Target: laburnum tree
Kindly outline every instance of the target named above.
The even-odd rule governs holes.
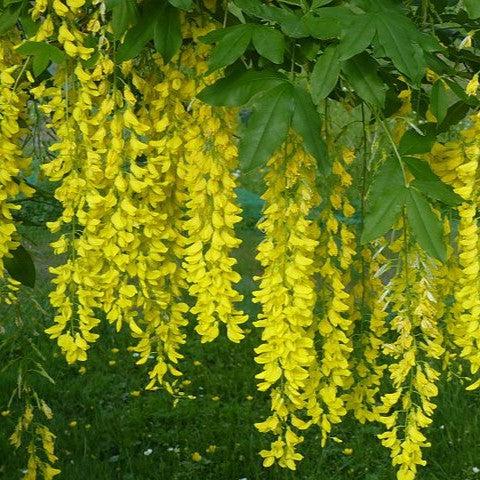
[[[260,452],[265,468],[276,463],[293,471],[300,460],[304,430],[319,429],[321,449],[347,414],[362,423],[375,422],[384,426],[378,439],[389,449],[399,480],[413,480],[423,459],[440,379],[455,374],[469,390],[480,386],[479,168],[480,152],[479,74],[480,54],[480,3],[476,0],[232,0],[1,0],[0,31],[0,271],[3,301],[13,305],[18,290],[33,285],[34,268],[18,229],[24,206],[43,193],[28,178],[34,166],[51,183],[60,213],[46,224],[55,237],[51,247],[59,259],[52,268],[50,301],[56,312],[46,331],[70,363],[87,361],[102,321],[130,331],[139,364],[150,364],[146,389],[163,389],[178,400],[185,395],[181,390],[182,350],[190,324],[203,342],[213,342],[223,331],[232,342],[241,342],[250,326],[260,330],[261,342],[252,353],[258,365],[258,389],[271,397],[271,414],[255,424],[272,442]],[[256,256],[261,266],[252,300],[259,306],[258,318],[250,318],[241,308],[235,257],[237,225],[243,220],[236,191],[245,176],[256,176],[264,205],[258,228],[264,235]],[[27,479],[50,479],[61,472],[55,467],[54,436],[47,426],[53,412],[28,385],[18,385],[26,404],[10,442],[17,448],[25,443],[28,455]]]

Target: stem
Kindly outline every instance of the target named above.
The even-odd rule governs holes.
[[[387,136],[392,146],[392,148],[398,161],[401,168],[404,180],[405,185],[407,188],[409,183],[408,181],[406,172],[400,153],[394,140],[390,130],[386,124],[383,119],[382,119],[377,116],[377,120],[379,121]]]
[[[363,155],[362,162],[361,185],[361,193],[360,228],[363,232],[366,206],[366,186],[367,168],[368,142],[365,118],[365,110],[363,102],[361,105],[363,133]],[[363,316],[365,309],[366,287],[366,266],[364,257],[360,251],[361,259],[361,263],[362,273],[361,271],[362,283],[361,310]]]
[[[409,290],[409,261],[408,263],[409,257],[409,250],[407,224],[407,218],[405,208],[404,206],[402,209],[403,232],[404,236],[405,254],[405,278],[407,289],[407,295]],[[410,314],[410,302],[408,302],[408,310]]]
[[[427,22],[427,18],[429,7],[429,0],[422,0],[421,10],[422,14],[422,22],[423,26],[425,26]]]
[[[362,163],[361,184],[361,227],[363,231],[366,198],[366,187],[367,165],[368,145],[367,132],[365,118],[365,110],[363,102],[361,106],[363,134],[363,159]]]
[[[30,59],[30,57],[28,57],[25,61],[19,74],[16,79],[12,89],[12,90],[14,93],[16,89],[20,81],[20,80],[24,73],[26,69]]]
[[[72,128],[70,122],[70,84],[69,86],[70,78],[70,65],[67,60],[65,67],[64,96],[65,94],[65,120],[67,128],[67,134],[69,138],[72,138],[72,133],[75,133],[75,146],[70,148],[70,155],[76,160],[78,157],[76,153],[78,142],[77,144],[76,132],[72,132]],[[69,251],[70,257],[69,259],[73,265],[76,259],[75,243],[76,225],[76,212],[74,212],[72,218],[70,231],[69,233],[71,237],[70,252]],[[75,298],[76,290],[74,284],[74,282],[70,281],[69,295],[72,308],[72,313],[70,319],[70,331],[73,337],[75,330],[74,318],[75,314]],[[77,167],[77,162],[73,160],[73,169]]]
[[[291,63],[291,68],[290,73],[292,81],[295,79],[295,53],[296,55],[295,45],[293,45]]]
[[[327,146],[327,149],[330,150],[330,134],[328,122],[329,120],[329,110],[328,99],[325,99],[324,110],[324,116],[325,134],[325,138]]]
[[[222,24],[223,28],[225,28],[227,24],[228,14],[228,2],[225,2],[224,11],[224,16]]]

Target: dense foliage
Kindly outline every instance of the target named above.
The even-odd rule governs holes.
[[[59,261],[50,267],[52,286],[50,302],[57,312],[45,333],[55,340],[69,363],[86,361],[101,321],[130,330],[139,364],[150,364],[148,390],[163,388],[178,401],[185,397],[180,379],[182,350],[190,324],[204,342],[213,342],[223,328],[231,342],[242,341],[251,322],[262,334],[256,350],[258,389],[271,395],[271,414],[255,426],[272,437],[271,446],[260,452],[265,467],[277,464],[295,470],[305,429],[319,428],[323,446],[347,413],[361,422],[378,422],[385,428],[378,438],[389,449],[400,480],[413,480],[423,458],[441,376],[462,379],[470,390],[480,386],[480,300],[478,204],[479,200],[480,121],[478,91],[480,3],[476,0],[347,0],[211,1],[173,0],[4,0],[0,22],[0,274],[3,280],[2,300],[14,305],[17,290],[34,285],[35,272],[18,227],[23,222],[45,223],[56,238],[51,246]],[[261,266],[253,298],[261,312],[252,320],[241,309],[234,252],[240,243],[235,230],[242,218],[236,193],[247,177],[263,198],[263,212],[258,227],[264,235],[256,256]],[[57,474],[54,438],[47,425],[53,413],[22,375],[14,395],[26,403],[10,442],[17,448],[26,443],[29,459],[25,479],[52,478]],[[36,371],[49,378],[40,364]]]

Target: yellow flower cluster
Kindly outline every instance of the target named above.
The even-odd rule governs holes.
[[[383,445],[391,450],[393,465],[398,467],[397,476],[398,480],[414,480],[418,465],[425,465],[421,449],[430,445],[422,431],[431,424],[435,405],[432,400],[438,393],[439,370],[444,352],[443,337],[440,327],[440,320],[443,314],[443,308],[440,299],[442,293],[438,289],[440,283],[436,277],[439,267],[438,262],[428,258],[416,248],[410,245],[407,227],[402,221],[403,234],[391,246],[393,253],[398,253],[397,266],[397,273],[389,283],[383,296],[386,310],[390,310],[394,318],[388,323],[395,340],[383,344],[382,348],[388,363],[388,370],[393,392],[382,395],[378,406],[373,409],[374,420],[384,424],[386,431],[379,435]]]
[[[231,173],[236,165],[237,149],[232,140],[233,130],[224,122],[229,117],[221,112],[214,113],[211,106],[193,105],[191,117],[192,123],[185,136],[185,155],[181,176],[188,190],[187,213],[188,219],[185,223],[187,238],[184,265],[190,286],[188,291],[197,301],[190,311],[197,316],[198,324],[196,330],[205,343],[218,337],[220,323],[226,325],[228,338],[237,343],[245,336],[240,326],[248,317],[235,307],[235,303],[242,300],[242,296],[234,290],[234,285],[240,281],[240,275],[232,270],[237,260],[231,257],[230,252],[241,243],[235,236],[234,227],[241,220],[240,209],[235,203],[235,181]]]
[[[13,217],[14,212],[21,207],[13,202],[20,197],[30,195],[34,191],[22,180],[22,174],[28,170],[30,159],[25,156],[22,146],[24,138],[28,133],[24,126],[27,115],[25,107],[28,97],[27,91],[30,85],[32,78],[21,64],[21,60],[14,50],[17,38],[9,40],[5,39],[0,42],[0,157],[2,161],[2,166],[0,174],[0,280],[5,277],[5,273],[3,259],[18,246],[17,231]],[[7,288],[11,294],[6,296],[5,300],[11,301],[15,285],[7,278]]]
[[[25,475],[23,476],[23,480],[35,480],[38,478],[43,478],[43,480],[51,480],[62,471],[54,467],[54,465],[58,459],[55,453],[55,436],[46,425],[37,420],[35,412],[42,413],[47,420],[51,420],[52,416],[52,412],[46,403],[37,397],[35,406],[28,402],[23,413],[20,417],[13,433],[10,437],[10,443],[17,449],[24,443],[25,437],[28,437],[28,444],[27,448],[28,456],[28,461]]]
[[[457,283],[454,292],[455,302],[452,308],[452,318],[449,329],[455,343],[459,348],[461,357],[467,359],[471,366],[471,374],[477,374],[480,367],[480,324],[478,319],[480,312],[480,277],[479,273],[480,235],[477,218],[477,208],[479,200],[479,196],[480,126],[480,116],[477,114],[471,117],[471,125],[461,132],[458,140],[434,145],[429,159],[433,169],[442,179],[446,183],[450,184],[465,201],[457,208],[460,219],[458,226],[457,262],[454,268],[450,273]],[[474,388],[480,386],[480,378],[469,387]]]
[[[255,377],[260,380],[258,387],[261,391],[271,390],[271,414],[264,422],[255,424],[260,431],[274,433],[277,437],[270,449],[261,452],[266,467],[278,462],[280,466],[295,470],[295,463],[303,457],[296,450],[296,445],[304,439],[293,431],[307,428],[310,423],[299,418],[308,406],[306,395],[307,385],[310,380],[310,371],[316,359],[314,343],[314,309],[316,301],[314,256],[318,243],[319,229],[309,217],[312,208],[318,205],[320,200],[315,187],[316,171],[314,159],[304,151],[298,138],[291,135],[289,139],[269,161],[266,177],[267,189],[263,197],[266,203],[259,227],[266,237],[258,248],[257,258],[264,269],[258,290],[254,294],[254,301],[261,305],[261,313],[254,325],[262,329],[262,344],[256,348],[256,362],[262,365],[262,372]]]
[[[382,276],[382,269],[387,263],[387,259],[382,252],[385,246],[383,241],[379,241],[373,251],[368,248],[364,248],[361,253],[360,265],[358,269],[360,278],[354,288],[354,296],[357,302],[355,307],[360,317],[356,320],[355,331],[360,340],[354,346],[360,351],[352,354],[352,365],[355,377],[351,390],[347,395],[346,401],[348,410],[352,410],[356,418],[362,423],[376,420],[373,411],[378,401],[378,394],[386,367],[382,354],[383,338],[387,331],[387,321],[388,313],[383,296],[384,290],[384,280]]]
[[[49,148],[55,158],[43,167],[43,172],[51,181],[60,182],[54,196],[63,204],[63,213],[59,219],[49,224],[50,231],[60,235],[52,245],[55,253],[66,258],[65,263],[50,269],[55,277],[53,281],[55,288],[50,297],[51,303],[57,310],[54,325],[46,330],[52,338],[56,338],[68,361],[86,360],[89,345],[99,337],[93,330],[99,324],[98,311],[105,299],[102,285],[111,285],[108,272],[103,271],[104,262],[101,254],[102,241],[99,236],[100,219],[117,201],[108,194],[103,198],[100,194],[106,183],[101,155],[107,151],[104,141],[106,121],[113,111],[114,102],[109,96],[111,88],[107,77],[113,72],[113,63],[104,52],[100,52],[97,62],[89,69],[83,66],[82,61],[88,59],[94,49],[84,47],[83,43],[86,33],[80,31],[80,18],[88,18],[87,14],[78,10],[86,2],[70,1],[65,4],[57,0],[51,4],[44,2],[37,2],[32,12],[32,18],[42,15],[44,20],[35,37],[36,41],[45,40],[56,41],[68,56],[65,64],[57,65],[51,83],[43,82],[31,90],[47,121],[47,127],[54,131],[57,141]]]
[[[235,237],[234,224],[239,221],[239,210],[235,203],[233,170],[236,162],[236,149],[231,140],[233,131],[212,109],[192,100],[202,86],[199,76],[207,70],[204,49],[195,44],[181,50],[183,68],[178,68],[174,62],[166,66],[157,58],[158,73],[144,79],[132,72],[135,88],[143,97],[143,102],[137,106],[137,121],[130,128],[137,130],[145,126],[146,148],[139,152],[145,164],[144,175],[131,184],[135,200],[146,213],[142,223],[143,239],[137,230],[135,237],[141,239],[141,248],[148,251],[150,262],[141,268],[142,275],[147,275],[148,286],[142,292],[142,299],[136,304],[143,311],[132,335],[140,339],[134,350],[140,353],[139,363],[146,363],[152,353],[157,359],[149,375],[151,380],[146,388],[154,388],[157,383],[162,385],[169,391],[178,391],[176,380],[172,384],[163,380],[167,372],[176,377],[181,374],[175,366],[183,356],[178,352],[186,337],[182,330],[187,325],[186,314],[188,310],[197,315],[198,323],[196,329],[204,341],[212,341],[219,333],[218,322],[226,323],[229,338],[238,342],[243,336],[239,325],[247,318],[233,306],[241,297],[232,287],[240,278],[232,269],[235,262],[229,253],[239,242]],[[191,310],[183,300],[187,291],[197,300]],[[194,39],[208,31],[208,27],[190,32]],[[131,172],[141,171],[134,166]],[[141,286],[145,279],[140,277],[139,282]]]
[[[20,282],[7,275],[4,283],[0,292],[1,298],[0,296],[0,301],[1,301],[8,305],[12,305],[18,301],[17,293],[19,292],[21,286]]]
[[[322,312],[316,328],[320,336],[320,358],[312,367],[310,373],[311,379],[308,389],[309,402],[308,413],[313,423],[320,426],[322,439],[320,444],[325,445],[333,424],[337,424],[347,412],[344,393],[351,385],[351,373],[349,359],[352,348],[350,336],[352,329],[352,319],[351,315],[352,297],[347,291],[347,285],[350,281],[350,270],[355,252],[356,243],[353,231],[346,221],[339,221],[340,216],[350,220],[355,211],[346,194],[346,189],[352,184],[352,178],[347,170],[354,158],[354,151],[345,148],[333,164],[332,188],[328,202],[321,214],[322,232],[315,256],[321,259],[319,268],[321,289],[320,300]]]
[[[81,8],[84,2],[67,2],[68,12],[61,4],[45,5],[36,14],[46,15],[42,37],[55,40],[68,56],[66,63],[58,66],[51,83],[42,83],[32,91],[58,140],[50,148],[55,158],[42,168],[49,180],[59,183],[54,196],[64,205],[61,217],[48,226],[59,238],[51,244],[55,252],[67,259],[52,270],[55,288],[49,297],[58,314],[46,332],[56,340],[70,363],[86,360],[89,347],[98,337],[95,328],[103,316],[119,330],[126,324],[137,342],[133,350],[139,353],[139,365],[155,359],[147,388],[154,389],[160,384],[173,393],[180,373],[176,366],[182,356],[179,350],[185,341],[188,310],[198,317],[197,331],[205,342],[218,336],[220,322],[226,324],[228,337],[237,342],[244,336],[240,326],[248,318],[233,305],[243,298],[233,288],[239,280],[230,251],[239,244],[233,228],[240,219],[234,191],[237,150],[233,142],[234,117],[225,116],[193,100],[204,84],[201,77],[208,68],[205,60],[209,47],[198,44],[198,38],[212,28],[185,24],[185,32],[194,42],[181,50],[182,66],[175,61],[167,65],[155,53],[152,65],[135,69],[132,61],[123,62],[115,72],[110,44],[104,41],[110,25],[102,22],[101,6],[88,14]],[[83,47],[87,32],[98,37],[98,50],[94,62],[84,63],[94,49]],[[187,290],[197,301],[191,310],[184,300]],[[82,15],[91,21],[78,22]]]
[[[62,181],[54,194],[64,207],[62,216],[50,225],[51,231],[60,233],[60,237],[52,246],[56,254],[68,254],[67,262],[53,269],[55,289],[51,295],[51,302],[58,312],[53,326],[46,331],[57,340],[69,362],[86,359],[89,344],[97,339],[98,335],[92,331],[99,322],[99,311],[104,310],[108,321],[115,324],[118,331],[124,323],[128,323],[134,333],[141,331],[135,322],[136,308],[141,301],[136,282],[137,276],[145,279],[148,261],[140,251],[142,233],[155,222],[159,215],[148,211],[148,207],[136,208],[134,199],[143,185],[137,178],[144,176],[136,160],[148,146],[138,138],[149,128],[141,123],[134,112],[136,99],[127,85],[122,93],[112,87],[113,63],[110,59],[108,50],[100,53],[98,61],[87,71],[80,60],[83,55],[79,49],[79,58],[70,60],[54,74],[54,87],[39,86],[34,93],[41,102],[42,111],[50,120],[59,140],[50,148],[57,156],[44,167],[44,172],[52,181]],[[71,27],[72,34],[66,24],[69,16],[55,21],[59,42],[67,49],[72,36],[78,39],[82,36]],[[150,236],[159,241],[161,234],[150,231]]]
[[[130,170],[136,174],[128,176],[132,200],[138,208],[136,215],[142,210],[142,219],[135,234],[142,239],[139,247],[142,251],[136,272],[142,292],[138,304],[142,312],[139,322],[140,327],[131,332],[140,340],[134,348],[140,355],[138,364],[147,363],[153,354],[156,363],[149,372],[150,382],[146,387],[153,390],[158,383],[172,393],[177,382],[165,379],[167,373],[177,378],[180,374],[175,365],[183,357],[179,350],[185,341],[186,335],[182,330],[188,323],[185,315],[189,308],[183,299],[187,285],[185,271],[181,264],[183,258],[186,241],[183,230],[183,205],[187,199],[179,172],[183,149],[183,141],[179,136],[186,113],[182,101],[190,100],[193,94],[192,83],[182,72],[173,66],[164,66],[160,58],[155,59],[161,75],[143,78],[132,73],[136,89],[143,95],[143,102],[138,105],[137,119],[133,128],[137,130],[145,126],[148,139],[147,147],[138,153],[138,161]]]
[[[237,147],[234,141],[236,126],[235,113],[214,109],[193,99],[200,90],[215,79],[215,75],[205,77],[208,67],[206,62],[209,47],[197,40],[215,27],[211,23],[201,27],[185,23],[185,36],[191,36],[194,42],[193,46],[186,47],[180,52],[183,70],[189,69],[190,73],[184,80],[184,103],[189,107],[183,108],[180,116],[181,122],[177,129],[176,143],[181,143],[181,156],[179,173],[186,195],[186,218],[183,225],[186,241],[183,264],[189,286],[187,291],[196,300],[190,312],[195,315],[197,320],[196,330],[203,342],[213,341],[218,335],[221,324],[225,325],[228,338],[238,343],[244,336],[241,326],[248,318],[236,305],[243,298],[234,288],[241,278],[233,269],[236,261],[230,253],[241,243],[235,235],[235,226],[241,219],[241,210],[236,204],[236,181],[234,175],[237,164]],[[181,89],[180,74],[178,70],[173,76],[168,75]]]

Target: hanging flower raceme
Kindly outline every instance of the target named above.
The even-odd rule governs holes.
[[[28,170],[31,161],[25,154],[22,147],[28,132],[20,125],[25,124],[27,113],[25,106],[28,100],[28,95],[27,91],[30,86],[32,78],[21,63],[21,59],[14,50],[15,38],[11,40],[3,39],[0,43],[0,154],[2,161],[0,176],[0,279],[4,279],[5,273],[3,261],[6,256],[19,245],[17,235],[17,229],[13,215],[21,207],[14,201],[33,193],[33,189],[26,184],[22,177]],[[6,287],[7,291],[5,299],[11,301],[15,288],[15,282],[8,278],[6,278]]]
[[[82,237],[82,230],[88,227],[80,212],[86,204],[89,187],[85,172],[79,162],[87,157],[85,146],[81,143],[82,129],[86,128],[86,111],[90,109],[91,103],[83,101],[88,97],[86,92],[75,98],[69,90],[62,89],[62,83],[72,81],[64,71],[64,76],[59,85],[38,93],[50,97],[42,107],[46,115],[53,113],[50,126],[55,129],[59,141],[52,145],[49,149],[57,155],[52,161],[45,165],[43,170],[51,181],[62,181],[54,195],[63,205],[62,217],[49,225],[51,231],[60,233],[59,239],[51,245],[56,254],[68,254],[68,260],[60,266],[50,269],[55,276],[53,283],[57,286],[50,296],[52,306],[56,307],[58,312],[55,318],[55,325],[46,330],[52,338],[58,338],[58,343],[66,355],[68,361],[86,360],[86,352],[89,343],[95,340],[98,336],[91,331],[98,323],[93,311],[99,305],[95,298],[96,273],[98,273],[98,265],[90,264],[79,251],[83,248],[89,248]],[[77,116],[84,125],[82,128],[77,121]],[[74,116],[71,107],[72,103],[76,112]],[[66,95],[64,104],[62,98]]]
[[[105,312],[107,320],[119,330],[123,324],[128,324],[134,336],[142,336],[143,332],[137,323],[139,317],[157,318],[160,314],[152,309],[152,305],[162,305],[162,312],[169,303],[168,298],[162,297],[164,277],[157,271],[165,248],[163,241],[166,215],[155,211],[159,201],[166,198],[162,188],[154,184],[161,180],[153,162],[147,165],[142,164],[148,145],[144,137],[153,129],[149,119],[138,119],[137,110],[142,101],[133,94],[128,82],[140,88],[141,78],[132,71],[131,61],[123,63],[121,73],[127,85],[120,91],[117,86],[109,44],[104,40],[109,26],[99,24],[98,9],[89,14],[90,22],[85,22],[87,31],[99,35],[99,56],[87,67],[79,61],[91,53],[82,47],[84,33],[79,32],[70,13],[61,14],[54,7],[55,21],[60,45],[72,59],[54,74],[54,87],[39,88],[38,96],[48,98],[42,107],[46,115],[51,116],[52,124],[60,141],[51,148],[58,156],[44,168],[50,179],[62,181],[55,194],[65,207],[62,217],[50,226],[53,231],[61,230],[61,237],[52,245],[58,254],[69,253],[69,260],[55,270],[57,287],[51,296],[52,304],[60,310],[53,326],[46,331],[54,338],[58,338],[69,362],[85,360],[88,347],[98,336],[92,331],[99,321],[100,311]],[[80,5],[69,5],[78,16]],[[141,194],[151,188],[150,198],[146,199]],[[180,304],[180,310],[187,308]]]
[[[51,304],[58,310],[53,325],[46,331],[52,338],[56,338],[69,363],[86,360],[89,345],[99,337],[93,330],[99,323],[98,314],[103,301],[102,285],[108,284],[111,277],[104,270],[104,264],[101,253],[105,242],[98,233],[105,215],[118,201],[110,195],[101,196],[106,184],[106,176],[103,171],[102,158],[106,151],[103,141],[106,132],[104,125],[114,106],[114,102],[105,98],[109,91],[108,77],[112,72],[113,62],[102,55],[87,73],[80,60],[86,58],[87,52],[80,52],[57,69],[50,85],[41,84],[33,90],[41,109],[48,120],[48,127],[55,131],[57,141],[49,148],[55,157],[43,167],[43,171],[51,181],[61,182],[54,194],[64,207],[59,219],[49,224],[50,230],[60,236],[52,245],[56,254],[68,256],[64,264],[51,269],[56,287],[50,296]],[[83,35],[74,27],[56,18],[53,35],[57,35],[59,44],[65,48],[70,35],[79,38]],[[59,14],[54,4],[53,9]]]
[[[139,363],[146,363],[154,354],[156,362],[150,373],[149,389],[161,384],[171,392],[176,381],[163,379],[167,373],[175,378],[181,373],[175,368],[181,356],[179,349],[184,342],[187,305],[184,301],[187,271],[191,294],[197,297],[198,329],[204,339],[211,340],[218,334],[218,322],[226,323],[229,338],[238,341],[244,336],[239,325],[247,319],[234,305],[243,298],[232,287],[240,278],[232,269],[235,261],[229,253],[239,243],[234,234],[234,224],[240,220],[235,202],[233,171],[236,160],[236,148],[232,141],[232,117],[226,123],[209,107],[197,103],[187,111],[185,105],[191,102],[200,87],[199,76],[206,72],[205,53],[209,47],[196,45],[183,49],[183,63],[191,65],[193,74],[185,75],[185,66],[180,69],[156,60],[157,72],[147,69],[145,73],[135,71],[131,62],[124,62],[120,68],[125,84],[122,93],[111,80],[113,64],[109,59],[108,43],[99,43],[106,49],[88,69],[78,61],[92,52],[81,49],[83,34],[79,32],[71,14],[57,5],[47,20],[49,26],[41,35],[56,38],[71,60],[54,74],[53,86],[40,85],[34,91],[59,140],[50,149],[57,156],[43,168],[50,180],[62,182],[54,194],[64,207],[63,215],[49,226],[60,235],[52,245],[57,254],[68,255],[67,262],[52,270],[56,286],[50,300],[58,312],[54,325],[47,330],[51,337],[57,339],[69,362],[86,359],[88,347],[99,336],[92,331],[98,323],[100,312],[104,310],[107,320],[119,329],[126,323],[139,344],[133,349],[140,353]],[[210,209],[211,233],[199,236],[205,247],[204,279],[195,272],[195,255],[187,254],[196,248],[198,238],[194,223],[199,213],[201,218]],[[203,171],[195,173],[188,165],[199,165],[194,141],[204,142],[200,153],[208,160]],[[195,183],[202,180],[205,190],[204,203],[199,203]],[[194,122],[205,127],[192,136]],[[183,205],[187,200],[187,222],[184,218]],[[202,28],[194,36],[206,33]],[[210,318],[212,304],[215,318]],[[106,34],[101,26],[99,36]]]
[[[436,291],[435,272],[439,265],[410,243],[408,229],[391,245],[392,252],[398,254],[396,275],[387,285],[383,296],[385,304],[384,310],[391,311],[390,330],[394,336],[394,341],[383,344],[383,352],[388,363],[388,375],[393,391],[381,396],[380,405],[374,409],[375,420],[385,425],[386,432],[378,435],[383,445],[391,450],[392,464],[398,467],[397,478],[401,480],[414,480],[418,466],[427,464],[422,456],[422,449],[430,445],[423,431],[431,424],[433,412],[436,407],[432,400],[438,395],[439,371],[444,350],[440,319],[443,313],[441,302],[441,291]],[[402,230],[408,228],[402,221]]]
[[[357,322],[356,329],[358,340],[354,346],[358,351],[358,358],[354,352],[353,362],[355,366],[355,382],[347,397],[347,408],[352,411],[359,422],[373,421],[375,417],[373,411],[378,401],[377,395],[379,391],[386,366],[382,357],[383,338],[388,330],[386,325],[388,314],[383,296],[385,288],[384,283],[385,266],[389,264],[384,252],[386,242],[381,239],[373,249],[366,247],[362,249],[359,269],[360,273],[360,278],[354,291],[356,300],[356,307],[359,311],[360,317]]]
[[[259,227],[265,234],[265,238],[258,248],[257,258],[264,269],[258,289],[254,294],[254,301],[261,305],[261,312],[254,326],[262,329],[262,344],[256,348],[256,362],[262,365],[262,372],[256,376],[260,381],[258,388],[262,391],[270,390],[272,414],[264,421],[255,425],[262,432],[270,432],[277,436],[270,449],[261,452],[266,467],[278,462],[280,466],[295,469],[296,462],[303,457],[296,451],[296,445],[304,439],[295,432],[307,428],[310,422],[301,419],[309,403],[305,393],[310,382],[309,373],[317,358],[314,346],[315,268],[313,259],[318,243],[318,227],[309,217],[311,210],[320,203],[316,187],[316,171],[314,159],[303,150],[299,138],[291,134],[288,140],[268,162],[268,171],[266,175],[267,189],[263,197],[266,203]]]
[[[238,342],[245,336],[241,326],[248,318],[236,305],[244,298],[235,290],[235,286],[240,280],[240,275],[233,268],[236,262],[232,255],[233,250],[241,244],[235,233],[235,225],[241,221],[240,213],[235,192],[236,183],[234,173],[237,168],[237,147],[233,139],[236,127],[235,113],[218,110],[192,99],[204,86],[201,76],[209,69],[205,60],[209,47],[198,42],[198,37],[212,29],[212,24],[202,29],[192,28],[192,36],[196,44],[195,49],[187,49],[182,55],[183,64],[192,68],[193,91],[189,107],[189,118],[183,126],[184,156],[180,176],[187,193],[187,219],[184,225],[186,240],[184,267],[189,285],[189,293],[195,300],[195,305],[190,309],[197,319],[196,330],[204,343],[214,340],[218,335],[222,324],[226,326],[227,336],[231,341]],[[207,83],[214,78],[206,78]]]
[[[480,367],[480,325],[477,318],[480,313],[480,291],[479,262],[480,234],[476,216],[479,197],[478,180],[480,153],[480,143],[478,139],[480,132],[480,118],[478,114],[471,117],[471,126],[460,133],[459,139],[445,144],[435,144],[429,158],[432,167],[445,183],[452,185],[455,191],[465,200],[458,208],[459,219],[457,239],[458,263],[451,274],[456,280],[456,287],[454,293],[455,303],[452,308],[452,315],[449,329],[455,343],[460,349],[460,356],[468,360],[471,367],[471,373],[476,375]],[[480,384],[480,379],[467,388],[477,388]]]
[[[183,167],[182,178],[188,191],[187,212],[188,220],[184,223],[187,234],[187,243],[184,266],[190,286],[188,291],[196,300],[195,306],[190,311],[198,317],[196,330],[205,342],[211,341],[218,336],[221,323],[226,326],[228,338],[236,343],[245,336],[240,326],[248,318],[234,305],[242,300],[242,296],[235,290],[234,285],[240,281],[240,275],[233,270],[236,261],[230,254],[241,242],[235,237],[234,227],[241,220],[240,209],[236,204],[235,183],[233,172],[236,166],[237,149],[232,139],[233,132],[230,125],[209,106],[197,104],[192,106],[192,123],[185,136],[185,162]]]
[[[345,222],[356,212],[348,199],[346,189],[352,184],[352,177],[347,171],[348,166],[354,159],[354,152],[346,148],[339,158],[335,159],[332,170],[334,175],[333,186],[329,199],[321,214],[322,232],[316,254],[316,258],[321,259],[319,268],[321,286],[320,303],[322,312],[319,322],[315,327],[320,337],[320,353],[318,362],[313,365],[310,374],[311,380],[308,386],[308,414],[312,417],[312,422],[320,426],[322,438],[321,444],[324,446],[334,424],[339,423],[347,411],[345,403],[345,392],[350,388],[352,380],[349,359],[353,347],[350,337],[352,330],[352,318],[350,310],[353,304],[351,294],[347,292],[347,285],[351,282],[350,271],[353,264],[355,237],[351,227]],[[344,217],[346,221],[340,222],[339,217]]]
[[[136,275],[140,292],[137,303],[142,312],[138,328],[132,331],[133,336],[138,338],[138,344],[132,349],[140,353],[139,364],[147,363],[154,356],[154,367],[149,371],[150,382],[146,389],[153,389],[162,384],[170,393],[179,393],[176,377],[182,375],[176,366],[183,356],[179,350],[186,340],[184,329],[188,322],[185,315],[189,306],[183,301],[186,291],[186,273],[182,266],[186,241],[182,231],[183,225],[183,204],[186,200],[182,181],[178,175],[183,153],[183,140],[180,133],[188,115],[182,102],[191,99],[191,81],[179,70],[171,65],[164,65],[161,59],[155,58],[162,77],[144,79],[134,73],[133,83],[142,96],[137,115],[139,124],[149,125],[147,147],[137,154],[137,162],[131,164],[128,189],[132,192],[132,204],[136,209],[136,216],[140,221],[136,236],[140,239],[139,254],[129,269],[132,275]]]
[[[151,380],[147,388],[156,388],[157,383],[171,392],[179,393],[177,377],[181,374],[177,367],[178,362],[183,356],[179,350],[187,338],[183,330],[187,323],[186,314],[188,307],[184,300],[187,290],[196,300],[192,310],[198,320],[197,331],[202,337],[202,341],[211,341],[218,335],[220,323],[226,324],[228,338],[238,342],[244,335],[239,325],[247,319],[234,305],[243,298],[233,289],[240,277],[232,269],[235,262],[230,251],[240,243],[235,237],[234,226],[240,219],[240,210],[236,205],[234,171],[237,151],[233,141],[233,118],[214,113],[213,109],[193,100],[201,85],[200,76],[206,71],[205,54],[209,47],[199,45],[197,37],[205,33],[209,27],[199,30],[186,23],[184,35],[193,36],[193,43],[180,49],[182,64],[179,69],[175,61],[165,66],[159,58],[155,60],[161,77],[144,79],[133,73],[133,84],[142,97],[137,114],[140,122],[150,126],[148,146],[143,153],[143,165],[131,169],[135,176],[131,184],[139,204],[162,213],[152,214],[152,224],[143,230],[141,249],[147,251],[151,261],[147,266],[148,278],[138,280],[142,290],[141,308],[143,316],[138,330],[132,333],[140,339],[134,350],[140,353],[139,363],[146,363],[153,353],[156,362],[149,374]],[[142,171],[146,173],[142,179],[138,173]]]
[[[57,475],[62,472],[54,466],[58,459],[55,453],[55,436],[41,418],[42,417],[48,421],[52,419],[53,415],[51,410],[44,400],[40,399],[36,395],[34,404],[27,400],[25,408],[16,425],[13,433],[10,437],[10,443],[17,449],[27,443],[28,461],[26,471],[23,480],[34,480],[41,478],[45,480],[51,480]]]

